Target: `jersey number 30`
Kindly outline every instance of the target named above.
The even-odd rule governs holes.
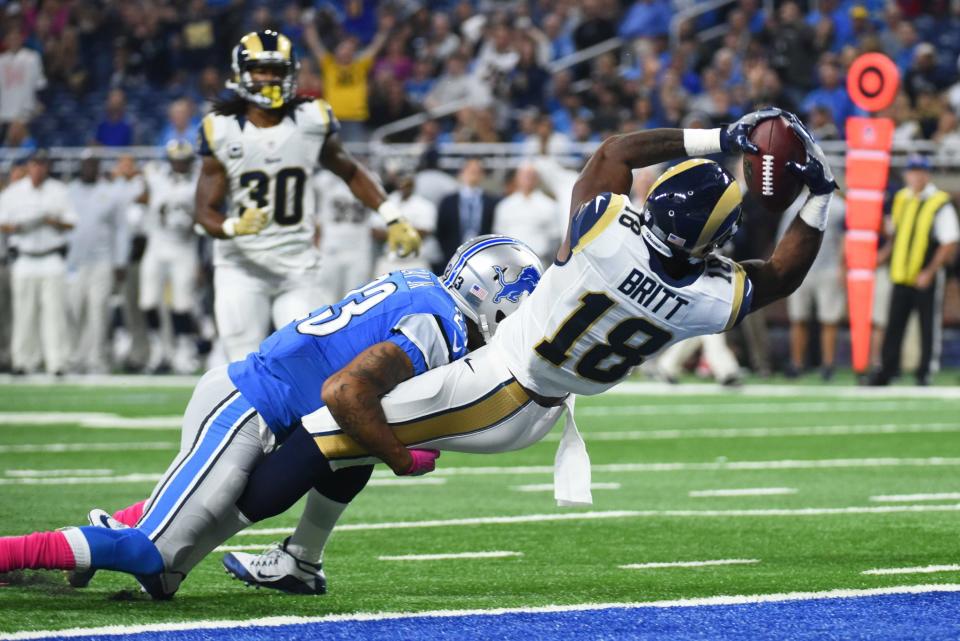
[[[672,339],[672,334],[642,318],[633,317],[625,319],[611,329],[606,338],[606,343],[596,344],[586,351],[575,366],[575,371],[582,377],[601,383],[612,383],[624,377],[631,368],[641,364],[645,358],[657,352]],[[552,338],[541,341],[535,349],[539,355],[556,366],[561,366],[570,358],[573,345],[582,337],[584,333],[617,303],[604,293],[590,292],[581,297],[581,304],[564,322]],[[647,338],[636,345],[634,339],[639,333]],[[609,359],[613,356],[618,357],[613,363]]]
[[[277,224],[287,226],[299,224],[303,217],[303,209],[304,189],[306,177],[304,170],[299,167],[287,167],[278,171],[274,179],[275,184],[273,198],[274,219]],[[240,174],[239,181],[241,187],[250,187],[248,194],[250,198],[258,208],[266,210],[269,206],[269,196],[270,178],[265,172],[257,170]],[[291,179],[293,188],[292,211],[287,211],[288,190]],[[241,205],[240,216],[245,206]]]

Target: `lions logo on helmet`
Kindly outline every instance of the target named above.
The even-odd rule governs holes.
[[[279,109],[293,99],[296,93],[296,78],[299,65],[290,40],[284,35],[272,30],[247,33],[234,48],[231,56],[234,78],[226,85],[245,99],[264,109]],[[282,75],[279,80],[261,81],[253,81],[251,71],[259,67],[273,67],[281,69]]]
[[[485,340],[489,341],[501,321],[517,309],[525,296],[533,291],[541,278],[542,268],[538,257],[528,246],[516,239],[499,235],[484,235],[467,242],[460,246],[444,270],[443,283],[448,288],[461,312],[478,326]],[[507,274],[517,274],[516,278],[509,280]]]
[[[713,161],[705,159],[691,159],[670,168],[659,177],[648,193],[642,212],[644,225],[640,233],[656,251],[666,256],[685,255],[692,262],[698,262],[735,234],[740,222],[742,196],[737,182],[723,167]]]

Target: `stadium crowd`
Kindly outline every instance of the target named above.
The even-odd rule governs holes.
[[[678,11],[697,6],[696,0],[558,0],[450,2],[327,0],[276,3],[246,0],[126,1],[38,0],[6,3],[0,11],[0,27],[5,35],[0,60],[0,135],[6,148],[36,149],[54,145],[120,147],[195,142],[199,119],[223,93],[232,47],[246,31],[272,27],[291,37],[300,61],[299,93],[323,97],[331,104],[348,143],[380,138],[378,129],[409,116],[427,114],[426,122],[388,133],[386,142],[419,143],[423,151],[417,173],[371,159],[407,216],[428,239],[420,259],[400,262],[380,250],[383,234],[367,211],[357,208],[323,176],[317,176],[319,239],[331,273],[339,263],[355,266],[330,289],[336,296],[376,270],[421,264],[439,269],[463,238],[492,231],[517,235],[548,261],[561,237],[580,143],[595,143],[614,133],[656,127],[708,127],[733,120],[758,105],[772,104],[801,113],[821,140],[842,139],[845,118],[858,113],[845,90],[845,71],[860,52],[883,51],[898,64],[902,90],[886,114],[896,122],[896,141],[933,140],[948,165],[960,149],[960,3],[947,1],[813,0],[809,2],[742,0],[677,21]],[[141,310],[139,263],[147,234],[139,226],[143,171],[129,156],[109,168],[82,162],[78,176],[45,177],[49,165],[43,151],[12,170],[5,198],[20,176],[61,195],[60,217],[38,222],[47,238],[34,251],[65,253],[65,271],[58,286],[37,282],[33,298],[0,303],[0,367],[18,370],[76,371],[196,369],[195,347],[160,345],[180,319],[157,319],[153,305]],[[774,362],[762,314],[751,315],[739,350],[760,375],[780,368],[792,376],[804,367],[807,350],[805,323],[814,306],[821,324],[823,376],[832,376],[837,328],[843,312],[841,232],[826,249],[819,282],[829,283],[831,306],[809,292],[788,311],[794,326],[791,355],[784,363]],[[456,177],[437,169],[437,156],[450,143],[519,143],[525,160],[515,171],[489,173],[481,160],[467,159]],[[729,251],[739,259],[765,254],[774,242],[777,221],[747,199],[744,227]],[[189,321],[205,353],[216,335],[209,317],[210,299],[207,240],[196,240],[199,260]],[[6,355],[12,306],[34,305],[37,314],[20,318],[24,327],[43,327],[27,356]],[[703,347],[719,380],[735,383],[739,370],[725,346]],[[633,196],[641,200],[655,173],[639,174]],[[575,56],[618,37],[622,40],[596,56]],[[0,272],[0,297],[9,289],[9,264]],[[679,354],[664,374],[672,379],[685,359]],[[0,226],[0,256],[12,264]],[[107,346],[108,329],[116,327],[114,348]],[[886,324],[887,309],[876,313],[878,327]],[[68,346],[63,336],[83,336]],[[842,200],[836,215],[842,232]]]

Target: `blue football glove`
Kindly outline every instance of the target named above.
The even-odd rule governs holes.
[[[807,162],[803,164],[792,162],[787,163],[787,169],[800,178],[814,195],[822,195],[830,193],[838,188],[830,167],[822,148],[817,144],[812,134],[798,117],[794,114],[785,111],[781,114],[788,122],[790,127],[797,135],[803,143],[807,154]]]
[[[746,153],[755,154],[759,153],[758,147],[749,140],[749,136],[755,126],[765,120],[780,116],[783,112],[779,108],[769,107],[746,114],[737,121],[725,127],[721,127],[720,134],[720,141],[721,151],[725,153]]]

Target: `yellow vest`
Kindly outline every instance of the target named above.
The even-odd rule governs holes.
[[[893,283],[911,286],[915,285],[917,276],[926,263],[932,228],[937,212],[951,200],[949,194],[943,191],[937,191],[925,200],[921,200],[907,187],[897,192],[893,200],[892,213],[895,230],[890,266],[890,278]]]

